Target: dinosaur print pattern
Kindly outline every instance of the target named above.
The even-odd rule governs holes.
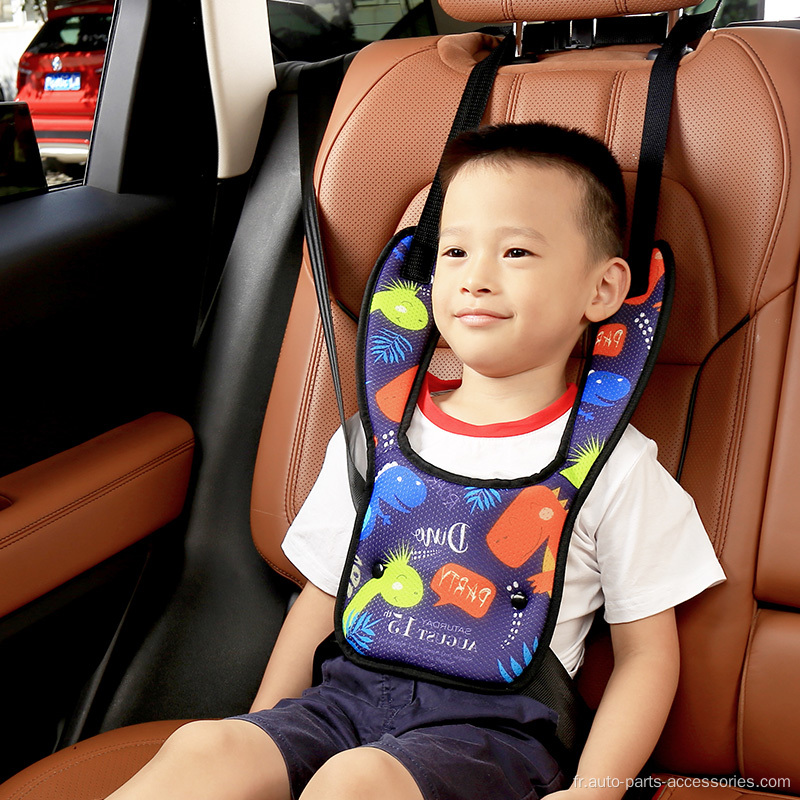
[[[387,525],[391,524],[391,515],[386,513],[382,509],[387,506],[407,515],[410,510],[424,502],[427,492],[425,485],[415,474],[405,467],[393,463],[387,465],[376,478],[372,495],[365,515],[360,538],[365,539],[372,533],[378,520]]]
[[[379,596],[390,606],[397,608],[408,608],[417,605],[423,597],[424,585],[419,574],[409,563],[411,551],[401,547],[398,551],[390,555],[386,563],[379,565],[374,574],[354,595],[344,611],[343,628],[344,635],[359,652],[367,651],[374,636],[373,616],[365,613],[366,606]]]
[[[421,675],[458,685],[511,689],[528,679],[538,665],[537,651],[549,642],[566,561],[571,525],[595,477],[627,421],[644,366],[653,361],[665,322],[660,314],[668,283],[663,261],[655,250],[647,294],[628,301],[596,331],[594,347],[559,455],[540,475],[514,481],[488,481],[441,472],[412,452],[406,433],[422,376],[418,373],[438,340],[430,303],[430,286],[410,282],[402,272],[412,235],[399,233],[369,280],[374,292],[360,321],[358,364],[361,396],[360,411],[370,447],[368,486],[337,605],[337,634],[345,653],[359,664]],[[643,313],[653,330],[640,336],[637,321]]]
[[[607,408],[628,395],[631,389],[631,382],[623,376],[615,373],[602,370],[591,370],[588,374],[582,397],[582,403],[587,403],[591,405]],[[587,411],[581,408],[579,414],[589,420],[593,420],[593,412]]]
[[[422,330],[427,326],[430,316],[425,304],[416,296],[420,288],[411,282],[396,279],[389,282],[383,290],[376,293],[373,297],[370,312],[378,310],[391,322],[402,328],[413,331]]]

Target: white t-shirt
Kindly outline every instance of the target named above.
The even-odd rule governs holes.
[[[569,548],[562,599],[550,647],[573,676],[583,661],[584,642],[596,610],[604,605],[604,619],[611,624],[634,621],[667,610],[726,579],[692,499],[657,461],[657,444],[629,425],[598,478],[576,519]],[[469,425],[446,415],[431,399],[431,392],[455,388],[458,382],[443,382],[429,375],[407,433],[410,445],[423,460],[452,473],[483,479],[511,479],[535,474],[550,463],[558,450],[575,394],[574,386],[551,406],[524,420],[485,426]],[[340,428],[330,440],[320,475],[285,537],[282,550],[308,580],[325,592],[336,595],[351,539],[356,516],[349,489],[344,438]],[[357,415],[347,421],[348,435],[356,465],[363,475],[366,468],[365,436]]]

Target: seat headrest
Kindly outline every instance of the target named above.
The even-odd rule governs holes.
[[[440,5],[448,15],[463,21],[492,23],[497,22],[567,20],[617,16],[621,15],[651,13],[680,9],[695,4],[684,0],[440,0]]]

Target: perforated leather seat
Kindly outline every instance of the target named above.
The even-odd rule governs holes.
[[[60,751],[9,779],[0,788],[3,797],[18,800],[40,798],[67,800],[86,800],[105,797],[116,789],[154,756],[168,736],[184,722],[153,722],[126,727],[97,736]]]
[[[661,461],[693,495],[729,580],[678,609],[683,670],[678,695],[655,756],[660,768],[675,774],[791,778],[799,788],[800,692],[790,690],[800,665],[800,581],[792,569],[798,554],[791,503],[800,425],[793,407],[800,385],[800,315],[794,307],[800,238],[800,163],[791,156],[800,141],[800,86],[796,76],[799,30],[739,27],[707,34],[679,68],[667,150],[657,234],[672,244],[678,270],[675,306],[660,360],[633,422],[659,444]],[[333,308],[349,412],[355,410],[352,368],[356,314],[368,272],[390,234],[417,218],[468,73],[495,40],[478,34],[380,42],[360,52],[347,73],[317,161],[315,179],[334,298]],[[252,529],[257,548],[275,569],[301,583],[302,579],[280,551],[280,541],[314,481],[328,440],[338,423],[310,273],[304,263],[265,419],[252,496]],[[632,199],[650,64],[646,45],[560,53],[500,69],[484,121],[491,122],[537,119],[579,127],[605,141],[621,163]],[[497,0],[450,0],[444,6],[452,16],[484,22],[582,17],[656,11],[681,5],[667,0],[528,0],[511,4]],[[48,758],[0,788],[1,798],[47,798],[55,762]],[[86,760],[68,766],[73,798],[98,797],[91,768]],[[595,702],[607,671],[600,657],[589,653],[582,685]],[[715,800],[756,791],[672,786],[664,796],[714,794]],[[442,347],[434,361],[433,371],[447,378],[458,373],[453,357]],[[136,738],[141,730],[129,729],[90,739],[89,748]]]

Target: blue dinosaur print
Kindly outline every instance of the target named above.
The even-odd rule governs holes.
[[[602,407],[608,407],[617,401],[627,396],[631,389],[630,380],[618,374],[602,370],[598,371],[592,370],[588,375],[582,397],[580,402]],[[592,420],[595,415],[582,409],[577,413],[588,420]]]
[[[391,524],[391,516],[382,511],[382,503],[403,513],[409,513],[410,509],[422,504],[427,496],[427,490],[425,484],[410,470],[405,467],[395,464],[390,464],[377,476],[373,488],[371,499],[364,518],[360,539],[365,539],[371,534],[379,518],[384,524]]]

